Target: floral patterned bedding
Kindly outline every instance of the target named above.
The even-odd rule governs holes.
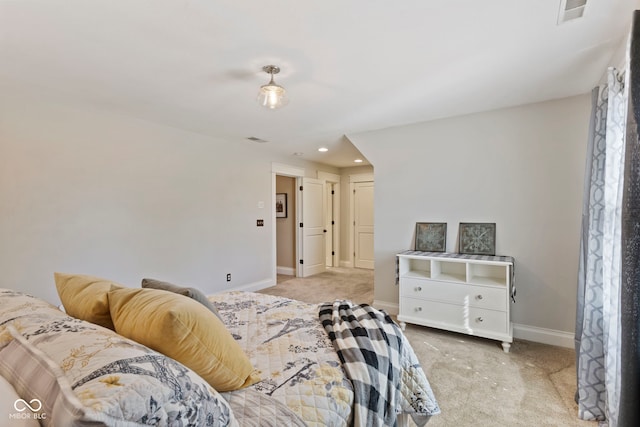
[[[12,326],[31,345],[36,347],[55,363],[71,385],[70,392],[79,398],[79,403],[93,412],[107,425],[212,426],[350,426],[354,395],[351,382],[347,378],[332,344],[318,320],[318,306],[280,297],[246,292],[232,292],[210,296],[228,329],[245,352],[263,380],[247,388],[225,393],[218,393],[196,374],[177,362],[103,327],[71,317],[50,304],[26,294],[7,289],[0,289],[0,353],[11,340],[7,327]]]
[[[31,344],[55,363],[71,385],[69,393],[75,394],[83,406],[96,413],[101,423],[91,425],[140,426],[145,425],[168,426],[238,426],[227,401],[197,374],[175,361],[100,326],[71,317],[46,302],[25,294],[7,289],[0,289],[0,352],[8,350],[12,338],[7,327],[11,326]],[[58,425],[72,425],[63,421]],[[26,396],[28,401],[33,396]]]
[[[260,371],[262,380],[246,389],[222,394],[231,404],[234,414],[240,425],[264,425],[253,414],[243,420],[233,403],[247,401],[258,392],[274,399],[290,409],[308,426],[344,426],[350,424],[354,396],[352,386],[341,366],[337,353],[318,319],[318,306],[281,297],[247,292],[230,292],[208,296],[209,300],[216,306],[225,324],[250,359],[254,367]],[[264,422],[269,424],[269,418],[265,416]],[[239,405],[245,407],[254,405]],[[292,422],[288,425],[298,425]]]

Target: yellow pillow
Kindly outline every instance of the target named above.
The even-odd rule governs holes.
[[[114,282],[101,278],[85,275],[59,273],[55,272],[54,275],[57,291],[66,312],[71,316],[108,328],[114,330],[114,325],[111,319],[108,302],[108,298],[107,294],[112,287],[121,288],[123,286]]]
[[[112,290],[108,293],[110,312],[115,326],[116,332],[164,354],[192,369],[220,392],[235,390],[252,384],[259,380],[248,358],[217,316],[195,300],[165,290],[124,288]]]

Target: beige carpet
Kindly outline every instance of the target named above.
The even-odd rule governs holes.
[[[408,325],[405,333],[412,345],[427,375],[443,413],[430,420],[429,426],[582,426],[597,427],[597,423],[581,421],[577,417],[577,407],[573,399],[575,388],[575,355],[574,350],[519,340],[515,340],[509,354],[503,353],[500,342],[412,325]],[[295,278],[291,276],[278,276],[278,285],[259,292],[289,297],[312,303],[317,303],[339,299],[348,299],[358,303],[373,303],[373,272],[369,270],[341,268],[331,268],[327,272],[308,278]]]
[[[337,299],[347,299],[357,303],[373,304],[373,270],[368,270],[336,267],[308,278],[297,278],[293,276],[277,275],[277,286],[261,290],[262,293],[292,298],[311,303],[320,303]]]

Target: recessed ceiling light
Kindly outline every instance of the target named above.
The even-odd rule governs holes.
[[[328,150],[329,149],[325,147],[322,147],[318,148],[318,151],[321,152],[327,152]]]
[[[361,159],[356,159],[355,158],[354,163],[361,163],[364,161]]]

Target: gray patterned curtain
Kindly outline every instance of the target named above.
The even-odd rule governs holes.
[[[640,15],[636,10],[629,46],[626,73],[612,68],[607,71],[607,84],[594,90],[592,94],[593,106],[588,143],[579,267],[576,327],[577,400],[579,407],[579,417],[586,420],[601,420],[612,426],[640,426],[638,414],[640,372],[639,368],[640,342],[639,332],[640,242],[640,153],[637,124],[640,113],[640,48],[637,35],[640,31]]]

